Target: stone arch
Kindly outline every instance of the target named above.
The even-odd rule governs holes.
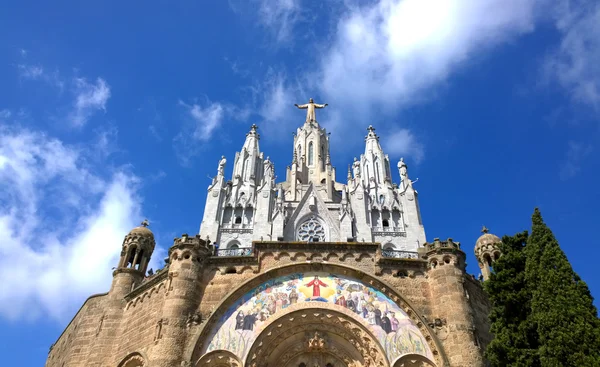
[[[227,243],[225,248],[235,250],[240,248],[241,246],[240,242],[238,240],[234,239]]]
[[[332,274],[337,274],[359,280],[363,283],[383,293],[408,315],[408,319],[418,330],[419,335],[425,338],[426,343],[433,355],[430,359],[440,366],[448,364],[448,360],[437,337],[415,310],[392,286],[370,274],[364,272],[356,268],[342,264],[304,263],[294,263],[272,268],[246,281],[224,297],[207,319],[205,324],[190,337],[193,341],[186,350],[184,355],[187,360],[198,360],[207,349],[216,329],[223,322],[223,318],[231,307],[250,291],[274,278],[304,272],[328,272]],[[394,360],[397,356],[388,358]]]
[[[385,367],[389,366],[385,353],[376,338],[369,330],[364,321],[359,318],[352,312],[338,305],[329,305],[325,308],[316,301],[313,306],[294,305],[273,317],[268,324],[264,326],[247,354],[245,366],[252,367],[259,367],[263,365],[294,366],[309,362],[308,365],[313,365],[318,359],[319,365],[368,365]]]
[[[230,352],[225,350],[215,350],[215,351],[208,353],[198,360],[193,366],[196,367],[242,367],[242,363],[237,356]]]
[[[384,245],[383,245],[382,249],[385,251],[394,250],[396,249],[395,245],[390,242],[389,242]]]
[[[418,354],[407,354],[398,358],[390,367],[435,367],[435,363],[423,356]]]
[[[118,367],[143,367],[147,366],[146,359],[141,353],[137,352],[133,352],[126,356],[118,365]]]

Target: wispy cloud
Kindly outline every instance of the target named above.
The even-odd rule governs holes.
[[[19,75],[23,78],[27,79],[31,79],[35,80],[41,78],[44,74],[44,70],[41,66],[35,65],[30,65],[18,64],[17,67],[19,71]]]
[[[180,164],[186,166],[190,164],[190,159],[198,154],[204,145],[197,142],[206,142],[213,138],[215,134],[224,132],[223,127],[225,123],[244,121],[248,119],[252,112],[249,108],[241,108],[230,103],[224,102],[213,102],[206,99],[204,103],[195,103],[189,104],[179,100],[179,105],[184,109],[184,113],[181,130],[173,139],[175,153],[179,160]]]
[[[424,146],[418,140],[410,130],[402,128],[392,131],[390,131],[383,135],[382,147],[387,154],[396,159],[405,156],[410,156],[417,164],[424,158],[425,152]]]
[[[69,119],[72,125],[79,127],[85,125],[93,114],[98,111],[106,111],[106,104],[111,95],[110,87],[109,86],[104,79],[98,77],[95,83],[90,83],[84,78],[74,78],[75,94],[75,98],[73,110],[69,116]]]
[[[220,126],[225,115],[225,110],[222,104],[214,102],[204,107],[197,104],[188,105],[181,101],[180,100],[180,105],[184,106],[194,123],[193,130],[191,133],[192,138],[199,141],[206,141],[211,138],[216,128]]]
[[[137,193],[139,180],[131,173],[120,170],[115,171],[106,178],[95,173],[93,167],[89,167],[83,151],[42,133],[21,128],[14,120],[0,124],[0,220],[0,277],[5,280],[0,285],[0,316],[11,319],[33,318],[46,315],[64,322],[90,293],[106,291],[110,284],[111,269],[117,262],[120,247],[123,237],[140,220],[141,200]],[[16,257],[28,260],[15,262]]]
[[[561,180],[565,180],[569,179],[573,177],[579,173],[581,169],[582,161],[593,151],[593,147],[589,144],[573,141],[569,141],[567,151],[563,161],[561,162],[560,175]]]
[[[254,24],[259,26],[266,30],[268,35],[274,39],[278,45],[284,45],[290,41],[295,30],[299,23],[305,19],[301,0],[229,0],[229,6],[234,12],[245,15],[250,14]]]
[[[285,42],[289,40],[296,23],[300,20],[301,14],[301,9],[300,0],[254,0],[258,3],[259,19],[262,24],[269,29],[272,30],[275,37],[278,42]]]
[[[24,80],[35,81],[41,81],[59,89],[60,92],[62,92],[65,86],[65,82],[58,71],[49,71],[41,65],[25,64],[18,64],[17,67],[18,73],[20,78]]]
[[[568,92],[573,101],[594,107],[596,109],[600,108],[600,4],[596,1],[581,0],[577,1],[560,1],[556,3],[556,26],[562,36],[559,46],[547,57],[544,69],[545,78],[549,81],[555,81]]]

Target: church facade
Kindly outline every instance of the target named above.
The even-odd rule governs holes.
[[[336,182],[336,170],[331,163],[329,133],[317,122],[315,110],[327,107],[312,100],[296,107],[307,110],[305,122],[296,130],[284,182],[276,182],[274,165],[260,149],[258,128],[253,124],[240,151],[235,155],[231,180],[225,178],[226,157],[222,156],[217,172],[207,190],[206,206],[198,235],[184,235],[174,240],[163,269],[149,275],[146,270],[156,243],[146,221],[125,237],[110,292],[89,297],[49,352],[46,366],[156,366],[317,367],[484,366],[483,351],[491,338],[488,319],[489,305],[480,283],[465,272],[465,255],[459,243],[450,239],[427,242],[416,192],[404,160],[397,162],[401,182],[392,182],[392,163],[382,149],[374,127],[368,126],[364,152],[349,165],[345,182]],[[499,253],[496,244],[500,239],[486,232],[476,244],[476,254],[485,276]]]

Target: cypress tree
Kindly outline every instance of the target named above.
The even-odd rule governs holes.
[[[494,264],[493,272],[489,280],[484,283],[484,287],[489,297],[492,307],[490,315],[491,329],[494,338],[486,349],[485,356],[492,366],[512,366],[519,367],[540,366],[537,350],[538,344],[536,330],[529,319],[530,311],[531,295],[526,285],[525,273],[526,259],[524,248],[528,237],[527,231],[511,236],[504,236],[499,245],[502,255]]]
[[[531,297],[529,321],[534,325],[539,339],[539,354],[541,366],[600,366],[600,321],[590,292],[585,282],[575,273],[553,234],[543,221],[540,211],[536,208],[532,217],[532,230],[525,248],[526,259],[525,280]]]

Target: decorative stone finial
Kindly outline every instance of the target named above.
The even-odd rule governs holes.
[[[481,233],[484,233],[485,234],[489,232],[489,229],[485,226],[484,225],[481,231]]]
[[[258,126],[256,124],[252,124],[249,134],[248,132],[247,135],[257,135]]]
[[[141,223],[142,226],[144,227],[148,227],[149,225],[149,221],[146,219],[144,219]]]

